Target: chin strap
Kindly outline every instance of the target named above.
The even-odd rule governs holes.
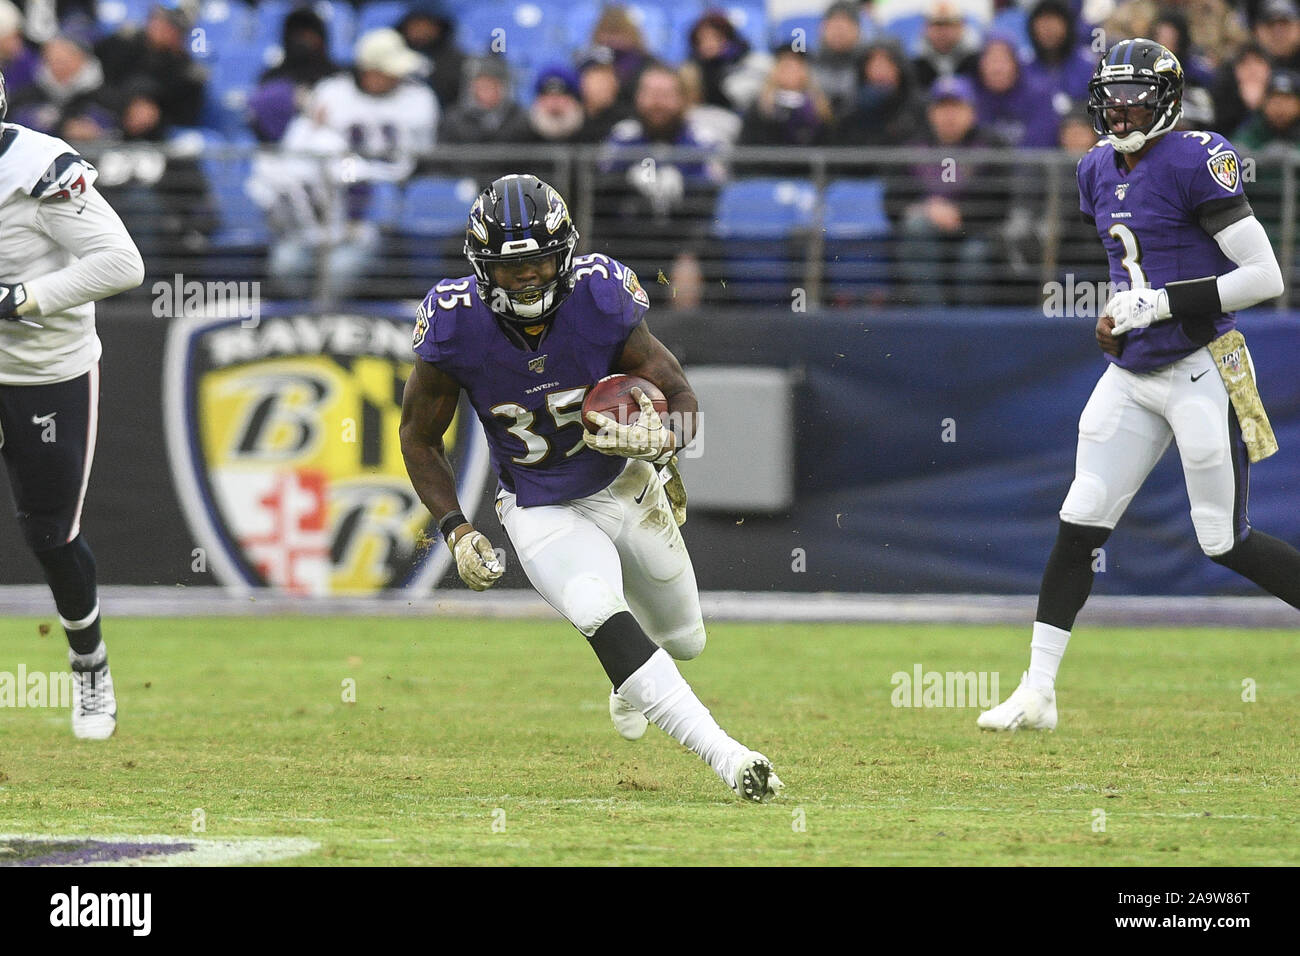
[[[1107,138],[1110,144],[1116,151],[1127,154],[1135,153],[1145,146],[1148,140],[1147,134],[1140,131],[1134,131],[1122,137],[1117,137],[1113,134],[1108,134]]]
[[[1156,138],[1174,129],[1182,116],[1181,108],[1166,127],[1152,130],[1148,132],[1134,131],[1122,137],[1118,137],[1113,134],[1107,134],[1107,139],[1115,150],[1122,153],[1129,154],[1137,152]]]

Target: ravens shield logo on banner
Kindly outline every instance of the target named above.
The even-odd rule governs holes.
[[[250,328],[238,318],[178,320],[169,333],[164,396],[169,454],[182,505],[198,544],[206,549],[210,568],[222,583],[235,587],[268,587],[301,595],[370,594],[393,588],[427,589],[441,574],[449,557],[445,548],[432,543],[437,530],[407,477],[398,439],[402,391],[413,364],[410,320],[395,309],[392,315],[337,314],[266,317]],[[446,438],[465,503],[477,500],[488,474],[486,446],[476,417],[458,414]]]

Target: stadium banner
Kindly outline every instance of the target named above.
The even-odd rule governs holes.
[[[787,512],[751,514],[718,506],[692,508],[684,532],[702,589],[911,593],[1034,593],[1057,527],[1057,512],[1071,480],[1079,414],[1105,366],[1088,319],[1048,319],[1038,310],[890,310],[886,311],[650,313],[651,328],[686,365],[748,365],[788,369],[794,386],[794,502]],[[82,522],[106,584],[224,585],[254,594],[263,586],[305,595],[394,593],[461,587],[443,546],[428,548],[429,521],[407,484],[396,433],[415,305],[404,301],[320,314],[290,303],[262,303],[260,319],[167,319],[127,300],[101,304],[98,323],[104,346],[99,444]],[[1202,556],[1196,544],[1177,454],[1171,447],[1096,560],[1098,594],[1254,594],[1253,587]],[[1300,315],[1255,310],[1241,320],[1281,451],[1250,471],[1251,523],[1290,542],[1300,543],[1300,385]],[[527,587],[503,531],[489,514],[493,485],[478,423],[462,401],[451,443],[465,508],[505,553],[507,572],[499,587]],[[7,507],[0,523],[7,558],[1,584],[32,584],[42,580]]]
[[[299,595],[368,594],[391,588],[427,591],[448,564],[449,554],[432,540],[433,524],[407,478],[398,439],[403,387],[413,365],[410,322],[405,313],[308,315],[274,309],[251,320],[244,318],[180,318],[170,325],[164,352],[163,402],[169,464],[187,524],[217,579],[230,588],[272,587]],[[479,498],[488,473],[482,428],[473,416],[458,414],[444,443],[460,467],[459,491],[466,498]]]

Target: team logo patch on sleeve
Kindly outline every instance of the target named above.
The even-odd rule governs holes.
[[[423,344],[429,328],[429,323],[427,303],[423,302],[418,308],[416,314],[416,321],[413,335],[412,348],[417,349]]]
[[[1230,193],[1235,193],[1240,179],[1240,167],[1236,154],[1229,149],[1210,157],[1207,161],[1207,167],[1217,183]]]
[[[625,289],[632,297],[635,302],[645,308],[649,307],[649,302],[648,295],[642,287],[634,271],[629,268],[625,268],[623,283]]]

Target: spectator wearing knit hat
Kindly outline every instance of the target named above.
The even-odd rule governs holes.
[[[586,119],[580,97],[579,81],[575,72],[567,66],[553,66],[541,70],[535,85],[535,98],[528,111],[529,140],[540,143],[576,143]]]

